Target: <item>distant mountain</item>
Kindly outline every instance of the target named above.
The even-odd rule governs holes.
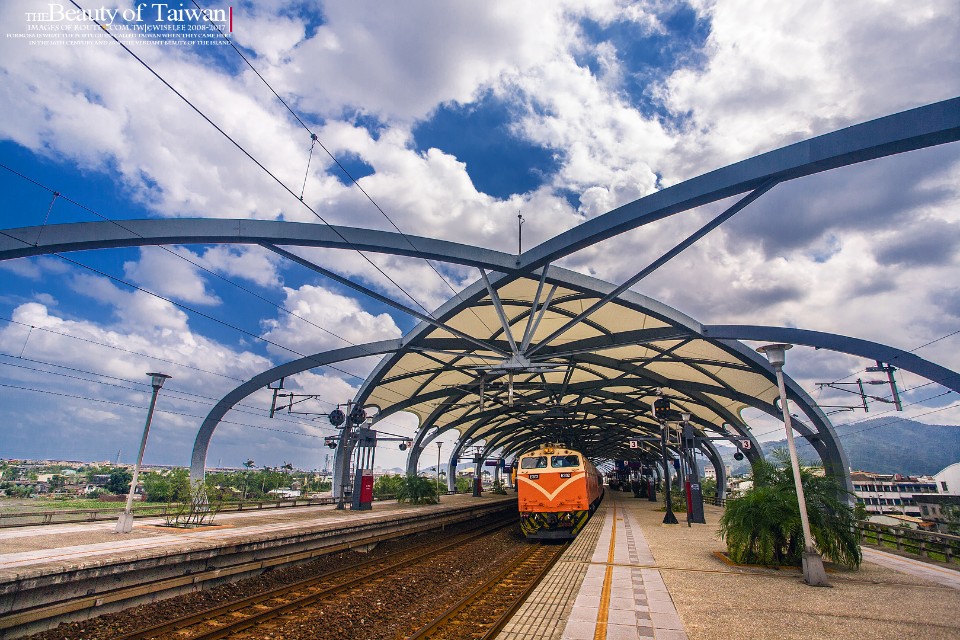
[[[949,465],[960,461],[960,426],[930,425],[904,419],[883,417],[835,427],[852,469],[888,474],[899,473],[906,475],[932,475]],[[735,475],[749,472],[749,465],[746,461],[738,462],[733,459],[734,449],[725,447],[720,451]],[[805,439],[797,438],[798,455],[802,460],[818,461],[819,457]],[[760,443],[766,455],[778,448],[787,448],[785,439]]]

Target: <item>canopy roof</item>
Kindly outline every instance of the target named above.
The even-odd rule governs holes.
[[[552,266],[541,284],[542,271],[526,277],[503,278],[487,286],[480,280],[442,310],[438,320],[477,341],[472,343],[440,327],[424,322],[405,338],[402,351],[387,357],[366,383],[357,400],[380,409],[380,418],[402,410],[418,416],[422,433],[457,431],[462,438],[513,453],[543,442],[560,441],[576,446],[593,459],[631,458],[629,439],[659,434],[660,427],[649,411],[655,396],[667,397],[677,411],[691,414],[691,420],[703,434],[750,437],[740,413],[748,405],[773,412],[778,391],[765,359],[739,343],[705,338],[700,324],[665,305],[630,291],[621,294],[555,337],[555,332],[613,291],[613,285]]]

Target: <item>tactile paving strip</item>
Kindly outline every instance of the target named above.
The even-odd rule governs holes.
[[[541,582],[496,638],[499,640],[559,640],[585,577],[605,520],[606,499],[551,571]]]

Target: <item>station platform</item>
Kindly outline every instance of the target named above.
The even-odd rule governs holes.
[[[516,495],[477,497],[466,495],[443,496],[437,505],[414,506],[392,502],[376,502],[372,511],[339,510],[330,505],[220,513],[212,525],[191,529],[177,529],[165,526],[161,518],[137,518],[132,533],[114,534],[115,522],[28,526],[0,530],[0,639],[55,626],[52,622],[86,618],[133,605],[255,575],[268,569],[300,562],[331,552],[368,546],[384,540],[502,512],[516,512]]]
[[[806,586],[799,570],[732,566],[721,557],[726,545],[715,535],[722,508],[706,506],[706,524],[686,525],[684,514],[678,514],[679,525],[663,525],[659,504],[608,490],[601,507],[552,570],[499,634],[498,640],[669,640],[850,638],[868,640],[893,637],[960,638],[960,571],[865,548],[862,568],[854,571],[827,565],[831,589]]]

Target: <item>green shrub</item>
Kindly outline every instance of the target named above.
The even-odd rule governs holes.
[[[763,460],[755,466],[753,476],[754,486],[739,498],[727,502],[718,533],[727,544],[729,555],[734,562],[752,564],[781,565],[801,565],[804,544],[799,505],[795,491],[792,469],[786,451],[778,450],[773,455],[779,466]],[[859,567],[862,557],[855,529],[854,511],[843,498],[845,492],[833,478],[815,475],[808,469],[801,468],[801,481],[804,491],[811,531],[816,546],[823,556],[837,563],[852,567]]]
[[[431,504],[435,504],[439,501],[438,490],[437,492],[438,485],[434,479],[426,478],[413,474],[408,474],[404,479],[404,481],[398,488],[396,495],[398,502],[407,502],[414,505]]]

